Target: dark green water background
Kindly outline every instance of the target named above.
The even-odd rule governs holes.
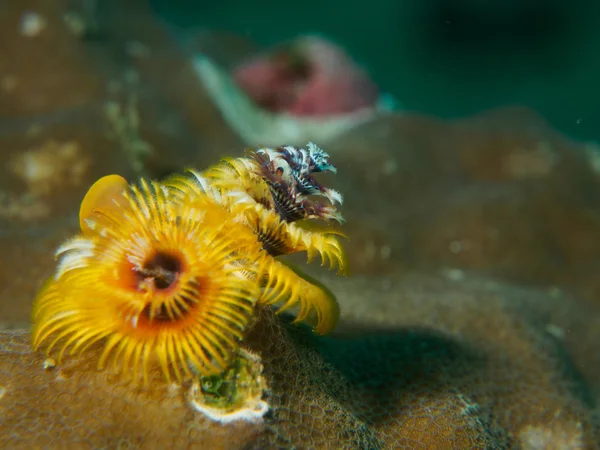
[[[184,34],[195,29],[215,29],[233,31],[263,45],[269,45],[304,33],[317,32],[341,44],[371,72],[383,91],[390,92],[405,109],[447,117],[459,117],[497,106],[512,104],[528,105],[541,113],[555,127],[577,139],[600,140],[600,0],[372,0],[368,1],[306,0],[293,2],[266,0],[258,1],[230,0],[208,1],[180,0],[152,0],[156,12],[178,32]]]

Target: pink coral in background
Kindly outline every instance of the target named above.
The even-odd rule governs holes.
[[[210,98],[220,111],[224,120],[245,144],[252,146],[279,146],[282,141],[298,147],[311,140],[326,145],[342,134],[360,125],[398,110],[398,104],[388,95],[380,95],[379,90],[364,69],[357,66],[341,48],[320,37],[303,36],[242,61],[231,69],[203,53],[196,53],[191,61],[194,69]]]
[[[364,70],[356,65],[340,47],[320,37],[309,36],[299,38],[274,50],[260,55],[239,65],[233,72],[233,76],[238,85],[253,101],[256,105],[272,112],[285,113],[296,116],[324,116],[356,112],[364,108],[375,108],[379,98],[379,89]]]

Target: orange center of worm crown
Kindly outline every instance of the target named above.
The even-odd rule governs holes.
[[[200,305],[197,300],[203,297],[208,286],[207,280],[190,282],[197,294],[196,298],[190,298],[183,292],[179,295],[177,305],[180,313],[173,316],[169,314],[167,307],[168,302],[173,303],[173,298],[181,288],[181,275],[186,271],[186,265],[183,256],[161,251],[157,251],[148,257],[141,267],[137,266],[126,260],[121,265],[119,272],[119,285],[123,288],[137,292],[148,299],[145,305],[137,315],[131,325],[138,330],[153,331],[163,327],[176,328],[184,327],[192,314]],[[156,301],[160,302],[156,309]],[[153,303],[155,308],[152,316]]]

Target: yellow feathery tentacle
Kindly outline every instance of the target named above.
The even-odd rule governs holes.
[[[322,265],[329,264],[330,269],[337,267],[340,274],[344,274],[346,269],[346,259],[342,245],[337,237],[345,237],[344,234],[332,228],[320,229],[313,228],[312,230],[307,229],[302,222],[283,222],[276,213],[256,205],[254,208],[247,208],[237,219],[252,228],[266,251],[273,256],[285,255],[303,251],[307,252],[308,260],[312,260],[317,253],[320,257]]]
[[[298,251],[294,248],[287,230],[287,223],[282,221],[277,214],[256,204],[251,207],[235,212],[238,221],[249,227],[257,237],[266,253],[272,256],[286,255]]]
[[[268,208],[272,208],[272,199],[270,190],[264,179],[258,175],[259,166],[253,159],[245,158],[225,158],[217,165],[203,172],[203,175],[210,180],[212,185],[221,191],[225,195],[233,195],[235,199],[239,199],[239,193],[245,193],[252,200]]]
[[[185,198],[205,198],[211,200],[217,204],[224,205],[224,200],[221,191],[214,186],[209,179],[199,172],[193,169],[187,169],[181,174],[173,175],[164,180],[162,184],[171,190],[173,196],[182,202]]]
[[[322,335],[330,333],[335,327],[339,319],[339,305],[333,293],[326,289],[321,283],[305,274],[301,273],[295,268],[280,261],[271,259],[263,276],[264,294],[258,301],[264,304],[282,304],[276,312],[280,313],[291,308],[299,306],[299,311],[294,322],[305,321],[314,325],[314,331]]]
[[[330,268],[338,267],[340,274],[345,273],[346,261],[342,246],[336,236],[345,237],[342,233],[331,228],[321,229],[312,228],[308,221],[296,222],[286,222],[269,206],[271,194],[265,181],[256,174],[258,170],[257,163],[253,160],[245,158],[227,158],[216,166],[202,173],[191,171],[186,175],[178,175],[166,181],[166,185],[184,195],[190,197],[207,194],[212,198],[216,198],[233,216],[235,220],[252,228],[268,253],[275,256],[297,252],[306,251],[309,261],[317,254],[321,257],[322,265],[329,264]]]
[[[343,247],[337,236],[346,237],[343,233],[331,228],[316,230],[309,230],[303,227],[301,223],[290,223],[287,228],[292,243],[296,251],[306,251],[309,263],[317,253],[321,259],[321,265],[329,264],[330,269],[337,267],[339,274],[346,274],[347,262],[345,253]]]
[[[258,167],[255,161],[246,157],[233,158],[224,158],[216,165],[204,171],[203,175],[214,181],[217,186],[219,182],[227,183],[231,183],[235,186],[241,186],[252,178],[256,172]],[[218,188],[230,188],[234,186],[227,186],[223,185]]]
[[[234,220],[247,225],[245,218],[246,212],[256,206],[256,201],[246,192],[241,187],[222,191],[215,185],[214,180],[197,171],[189,169],[182,174],[177,174],[166,179],[163,183],[171,192],[176,199],[181,202],[190,202],[194,203],[201,199],[204,201],[210,201],[220,205],[228,211]]]
[[[222,207],[198,197],[191,203],[173,201],[165,187],[157,183],[142,181],[139,186],[129,186],[123,197],[128,203],[121,208],[97,209],[94,227],[63,245],[58,254],[61,261],[57,277],[47,282],[34,302],[32,342],[35,348],[45,345],[49,354],[57,346],[60,360],[68,350],[71,354],[82,352],[95,344],[101,345],[98,367],[103,369],[108,364],[124,373],[131,373],[135,379],[140,374],[146,383],[152,365],[158,366],[167,380],[221,372],[235,354],[261,292],[257,281],[263,253],[255,235],[245,226],[234,221]]]

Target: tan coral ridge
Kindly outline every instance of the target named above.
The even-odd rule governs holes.
[[[28,332],[0,333],[0,383],[3,394],[0,400],[0,442],[7,448],[63,448],[69,444],[83,448],[126,446],[130,448],[188,448],[192,446],[220,449],[316,448],[321,449],[465,448],[594,449],[592,413],[585,384],[573,369],[571,361],[577,362],[579,343],[597,334],[597,324],[571,299],[464,276],[461,281],[438,275],[397,274],[392,277],[326,280],[343,303],[340,334],[322,339],[283,322],[264,308],[242,344],[247,351],[260,355],[264,367],[262,375],[269,388],[264,398],[271,410],[261,421],[240,421],[222,426],[194,409],[189,385],[174,387],[158,383],[149,390],[135,390],[114,380],[110,373],[97,372],[88,358],[73,358],[60,367],[43,371],[44,356],[31,350]],[[551,330],[572,330],[567,335],[546,331]]]

